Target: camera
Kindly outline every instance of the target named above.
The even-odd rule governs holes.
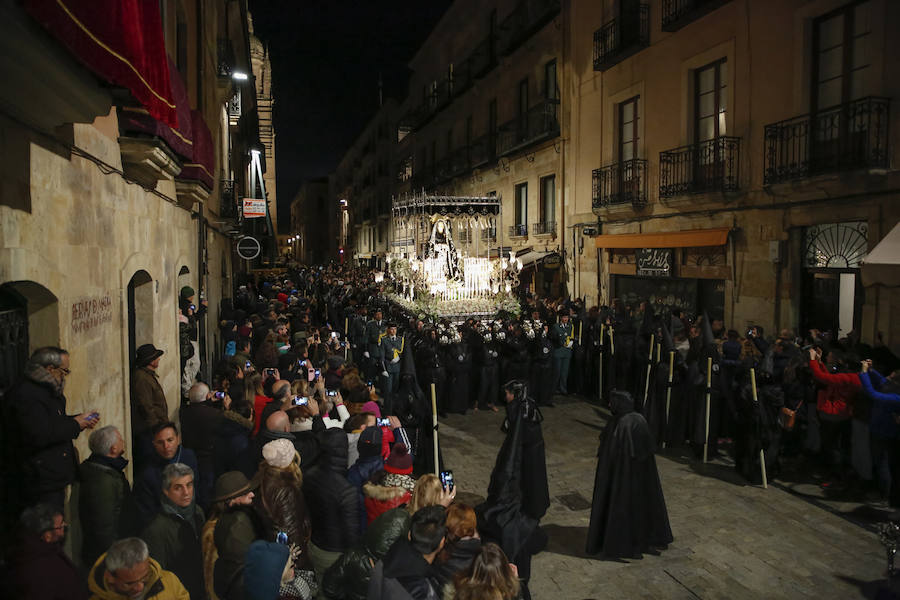
[[[454,488],[454,479],[452,470],[449,470],[440,472],[440,479],[443,486],[448,492],[452,492]]]
[[[302,396],[294,396],[291,401],[291,406],[307,406],[309,403],[309,398]]]
[[[276,369],[272,368],[266,368],[264,369],[263,370],[263,377],[265,378],[274,375]]]
[[[335,390],[327,390],[326,393],[327,396],[332,397],[333,397],[337,396],[337,391]]]
[[[196,311],[196,305],[192,304],[189,307],[191,311]]]
[[[377,418],[376,421],[376,425],[380,427],[389,427],[391,423],[390,424],[390,420],[387,416],[382,418]]]
[[[333,339],[337,339],[339,336],[338,332],[332,332],[331,334],[331,338]]]
[[[304,367],[305,367],[307,363],[306,359],[301,359],[298,361],[298,365]]]
[[[221,391],[218,391],[214,392],[214,398],[219,400],[223,400],[225,397],[225,392]]]
[[[289,545],[289,539],[287,533],[283,531],[278,531],[276,538],[276,543],[283,545]]]
[[[315,378],[317,379],[319,378],[321,374],[320,369],[315,369],[314,374],[315,374]]]
[[[252,368],[252,364],[250,361],[246,361],[245,364],[244,368],[245,370],[249,370]]]

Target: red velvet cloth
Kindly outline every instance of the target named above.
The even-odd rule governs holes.
[[[211,190],[213,186],[213,174],[215,169],[214,158],[214,147],[211,133],[201,113],[192,109],[191,114],[193,141],[193,155],[191,161],[184,164],[178,179],[188,179],[200,181]]]
[[[173,97],[175,101],[179,126],[175,128],[155,118],[150,114],[148,109],[137,107],[122,107],[119,113],[119,122],[120,130],[124,133],[137,133],[153,135],[162,138],[170,148],[187,161],[192,161],[194,155],[191,110],[185,84],[174,62],[167,58],[169,69],[169,76]]]
[[[27,12],[65,46],[81,62],[106,81],[128,89],[153,117],[173,127],[177,127],[179,123],[171,87],[158,0],[23,0]]]

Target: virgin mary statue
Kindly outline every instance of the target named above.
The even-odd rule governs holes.
[[[433,225],[430,237],[425,250],[425,259],[437,259],[445,275],[447,280],[458,278],[460,274],[458,253],[453,242],[450,222],[440,217]]]

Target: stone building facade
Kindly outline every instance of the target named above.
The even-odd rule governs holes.
[[[0,322],[3,389],[14,381],[32,349],[49,345],[64,347],[71,353],[71,371],[66,390],[72,415],[92,407],[100,411],[102,423],[116,425],[130,441],[130,373],[135,347],[149,342],[165,351],[158,373],[174,417],[181,398],[177,311],[179,289],[190,285],[209,302],[209,314],[200,328],[200,350],[206,376],[221,353],[217,322],[221,298],[231,296],[234,272],[241,265],[232,258],[235,236],[242,231],[237,200],[248,187],[249,149],[259,142],[254,90],[237,77],[251,71],[246,2],[167,0],[142,6],[146,39],[157,35],[165,46],[114,48],[145,80],[145,65],[167,65],[171,90],[154,90],[164,105],[171,104],[178,122],[164,123],[138,88],[113,77],[84,50],[85,39],[103,39],[103,32],[137,25],[128,11],[78,19],[90,37],[70,39],[65,11],[43,10],[53,2],[4,3],[0,12],[3,72],[10,74],[0,97],[0,153],[5,157],[0,212]],[[82,457],[87,455],[87,435],[76,442]]]
[[[570,189],[565,208],[571,221],[597,221],[597,226],[579,232],[577,267],[570,274],[574,295],[585,295],[590,303],[609,303],[614,297],[633,304],[645,300],[696,314],[704,310],[737,329],[760,324],[766,331],[822,329],[846,334],[856,330],[870,344],[878,338],[897,349],[900,333],[896,312],[899,278],[866,287],[860,276],[865,257],[900,219],[897,164],[898,122],[890,117],[900,90],[897,63],[900,5],[884,0],[850,1],[840,0],[728,2],[616,1],[571,3],[567,85],[572,95],[571,140],[565,166]]]

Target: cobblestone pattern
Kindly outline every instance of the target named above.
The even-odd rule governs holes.
[[[598,560],[583,554],[590,509],[570,510],[574,493],[590,502],[595,474],[598,436],[606,420],[606,412],[588,403],[558,398],[556,407],[543,409],[551,505],[542,523],[550,537],[549,548],[534,559],[531,587],[534,598],[566,600],[612,598],[867,598],[882,585],[886,567],[885,554],[875,533],[817,504],[811,503],[778,487],[743,486],[726,464],[702,465],[682,454],[656,457],[675,541],[662,555],[620,562]],[[485,495],[491,470],[503,436],[500,429],[504,413],[481,412],[464,416],[452,415],[443,420],[440,429],[444,455],[460,489],[458,500],[475,504]]]

